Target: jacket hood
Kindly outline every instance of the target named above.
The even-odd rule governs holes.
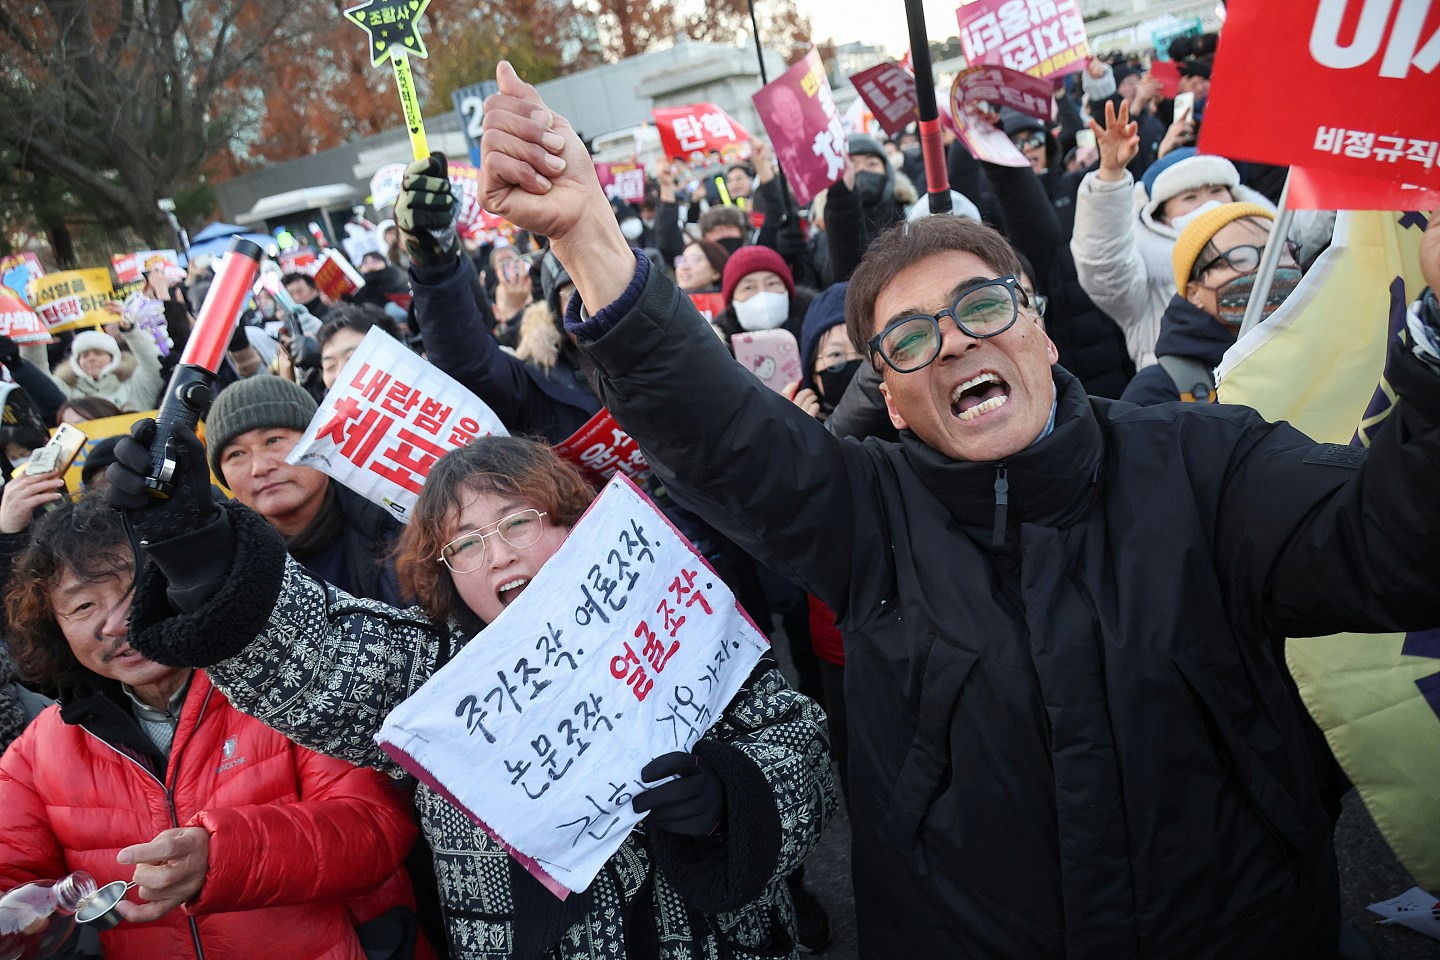
[[[826,288],[811,301],[803,320],[799,345],[802,368],[802,387],[814,387],[813,368],[819,342],[823,334],[831,328],[844,322],[845,314],[845,298],[849,281],[843,281]]]
[[[1005,523],[1036,523],[1059,528],[1072,525],[1088,513],[1097,498],[1097,482],[1105,455],[1103,435],[1089,398],[1079,380],[1057,365],[1051,368],[1057,396],[1053,432],[1003,461],[1009,486]],[[985,544],[990,544],[996,520],[996,488],[998,462],[954,461],[927,445],[907,429],[900,433],[903,454],[926,488],[967,532]]]
[[[1156,234],[1170,240],[1177,239],[1179,234],[1170,224],[1163,222],[1159,219],[1159,211],[1163,206],[1164,201],[1184,190],[1179,190],[1165,196],[1162,200],[1156,201],[1147,196],[1143,183],[1137,183],[1134,188],[1134,201],[1139,213],[1140,220],[1144,227]],[[1230,186],[1233,202],[1258,204],[1273,213],[1277,209],[1263,194],[1243,185]]]
[[[133,353],[122,352],[118,361],[114,361],[106,367],[99,378],[92,378],[85,374],[76,364],[73,355],[55,369],[55,376],[71,387],[84,383],[102,396],[117,389],[135,373],[138,361]]]
[[[1157,356],[1183,356],[1205,361],[1213,368],[1218,366],[1224,354],[1237,341],[1234,333],[1208,313],[1176,294],[1167,306],[1162,318],[1155,351]]]

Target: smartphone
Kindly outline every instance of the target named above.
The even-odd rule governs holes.
[[[67,423],[60,426],[46,445],[33,452],[31,457],[25,466],[25,474],[31,476],[59,476],[67,470],[88,441],[88,437],[76,427]]]
[[[1174,100],[1173,118],[1176,122],[1186,119],[1194,120],[1194,108],[1195,94],[1191,92],[1183,92],[1177,94]]]
[[[801,368],[798,344],[793,334],[783,328],[734,334],[730,337],[735,360],[748,369],[768,387],[774,391],[783,393],[787,386],[801,379]]]

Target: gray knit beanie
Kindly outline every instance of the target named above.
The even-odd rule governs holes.
[[[205,423],[205,436],[208,462],[213,473],[223,480],[224,474],[221,463],[221,455],[225,447],[240,435],[254,429],[283,427],[305,432],[319,405],[304,388],[279,376],[260,374],[227,386],[215,399]]]

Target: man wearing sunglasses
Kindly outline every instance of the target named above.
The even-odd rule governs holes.
[[[1111,958],[1334,957],[1341,913],[1333,851],[1301,727],[1267,637],[1428,628],[1440,621],[1440,498],[1440,309],[1419,308],[1410,335],[1434,343],[1397,350],[1389,380],[1402,400],[1370,450],[1317,444],[1242,407],[1143,407],[1086,397],[1016,288],[1016,258],[998,233],[964,218],[932,217],[888,231],[871,248],[850,281],[845,311],[852,345],[881,369],[883,394],[899,443],[842,441],[736,366],[683,295],[618,235],[581,140],[502,62],[498,94],[486,102],[485,208],[550,239],[578,288],[566,320],[598,367],[608,409],[641,444],[672,495],[827,603],[845,639],[853,864],[861,957]],[[1440,218],[1425,238],[1425,276],[1440,286]]]
[[[1121,399],[1141,405],[1178,401],[1207,403],[1217,401],[1213,372],[1227,349],[1234,344],[1252,294],[1262,256],[1275,215],[1266,207],[1245,203],[1230,203],[1202,213],[1178,237],[1173,255],[1177,291],[1162,316],[1156,347],[1157,363],[1138,372]],[[1266,320],[1295,289],[1303,274],[1296,260],[1294,244],[1287,243],[1281,254],[1261,316]]]

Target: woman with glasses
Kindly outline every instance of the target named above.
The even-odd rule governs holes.
[[[401,775],[373,740],[387,714],[443,666],[525,590],[595,497],[577,469],[540,442],[512,437],[484,437],[443,457],[432,469],[397,551],[397,571],[420,608],[402,610],[348,596],[289,561],[268,525],[244,508],[212,505],[204,476],[188,478],[169,503],[181,502],[177,512],[149,509],[136,483],[148,460],[144,445],[129,439],[119,451],[120,498],[156,563],[139,584],[132,614],[136,644],[167,662],[203,664],[234,704],[313,750]],[[794,917],[784,878],[809,854],[835,805],[823,712],[789,687],[767,657],[693,752],[658,757],[641,772],[646,782],[667,781],[636,796],[635,810],[649,812],[585,892],[558,901],[462,812],[422,783],[414,797],[432,851],[454,957],[501,958],[793,956]],[[228,538],[230,560],[215,566]],[[165,589],[179,616],[158,596]]]
[[[714,241],[698,240],[686,246],[683,253],[674,259],[674,270],[677,286],[688,294],[719,292],[721,280],[729,253]]]

